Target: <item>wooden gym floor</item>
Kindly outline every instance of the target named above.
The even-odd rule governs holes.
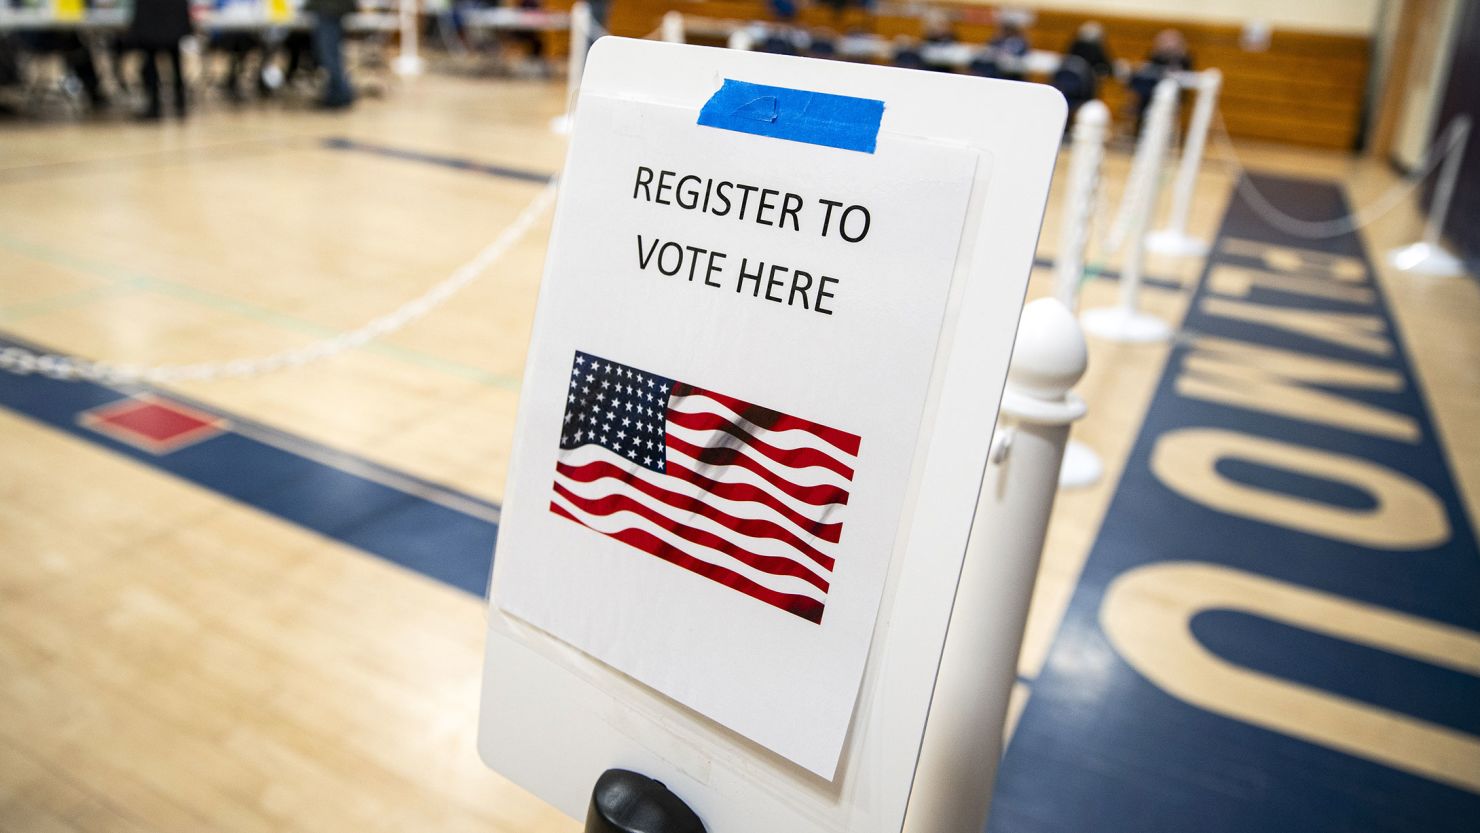
[[[0,831],[565,831],[579,826],[483,768],[474,750],[486,576],[548,216],[479,282],[401,333],[310,366],[247,379],[183,383],[151,393],[0,377]],[[1199,468],[1197,443],[1160,444],[1149,464],[1137,450],[1189,405],[1174,398],[1192,328],[1172,348],[1091,343],[1090,413],[1075,435],[1102,454],[1109,472],[1094,488],[1060,494],[1035,600],[1013,718],[1024,722],[1005,763],[995,831],[1070,829],[1109,817],[1134,819],[1141,829],[1183,829],[1212,810],[1263,829],[1459,829],[1480,819],[1480,710],[1479,563],[1468,519],[1480,515],[1480,291],[1472,279],[1430,282],[1390,272],[1379,254],[1416,237],[1420,218],[1407,206],[1321,258],[1306,256],[1300,274],[1363,272],[1363,242],[1382,306],[1373,325],[1393,339],[1386,369],[1417,387],[1388,417],[1362,410],[1346,427],[1410,425],[1438,455],[1434,477],[1415,475],[1442,505],[1450,534],[1435,556],[1384,544],[1427,518],[1413,501],[1385,514],[1381,478],[1368,504],[1318,479]],[[0,339],[143,365],[263,356],[350,330],[417,295],[487,245],[560,167],[565,145],[546,128],[564,102],[559,84],[457,80],[431,76],[335,117],[271,106],[204,111],[186,123],[0,124]],[[1281,580],[1370,575],[1375,586],[1336,586],[1318,599],[1194,576],[1184,595],[1222,587],[1229,607],[1289,620],[1329,596],[1357,600],[1378,624],[1342,632],[1377,658],[1319,644],[1307,658],[1316,666],[1363,663],[1433,695],[1437,705],[1287,671],[1280,655],[1234,660],[1299,684],[1256,688],[1234,705],[1206,695],[1224,665],[1165,672],[1186,642],[1156,629],[1183,601],[1159,597],[1156,583],[1123,581],[1117,557],[1186,538],[1188,529],[1157,531],[1157,507],[1171,504],[1136,478],[1168,469],[1192,472],[1178,489],[1227,502],[1194,532],[1298,559],[1323,547],[1297,500],[1367,531],[1340,544],[1390,550],[1380,568],[1366,551]],[[1240,152],[1261,178],[1289,212],[1320,219],[1334,181],[1361,205],[1396,181],[1381,164],[1320,152],[1249,146]],[[1223,244],[1213,256],[1286,265],[1298,247],[1235,216],[1228,167],[1209,163],[1198,183],[1193,232]],[[1206,298],[1204,262],[1152,257],[1144,307],[1176,324],[1268,298]],[[1200,640],[1303,645],[1289,634],[1205,617],[1187,624]],[[189,431],[142,436],[113,408],[162,403]],[[1078,712],[1127,735],[1056,737],[1049,730],[1072,688]],[[1315,767],[1314,781],[1354,779],[1364,796],[1279,784],[1290,761]],[[1250,337],[1256,345],[1300,353],[1289,337],[1327,309],[1297,311],[1283,332],[1258,329]],[[1220,762],[1221,785],[1186,777],[1181,750]],[[1039,255],[1052,260],[1061,194],[1056,181]],[[1330,734],[1279,724],[1291,690],[1302,696],[1304,722]],[[1110,205],[1118,197],[1130,160],[1117,152],[1106,163]],[[1084,288],[1084,307],[1112,303],[1117,283],[1093,279]],[[1156,736],[1157,710],[1174,708],[1180,733]],[[1081,786],[1084,800],[1053,800],[1043,785]],[[1117,782],[1094,778],[1095,761],[1125,764]],[[1130,762],[1124,737],[1151,737],[1145,756]],[[1225,525],[1239,514],[1266,521],[1256,534]],[[1285,443],[1302,443],[1300,431],[1261,426]],[[1144,688],[1106,685],[1108,666]],[[1110,648],[1094,654],[1078,635],[1103,635]],[[1395,607],[1440,626],[1374,614]],[[1374,719],[1387,728],[1375,746],[1362,740]],[[1265,370],[1295,361],[1262,353]],[[1124,528],[1153,536],[1127,545]],[[1048,291],[1044,267],[1030,294]]]

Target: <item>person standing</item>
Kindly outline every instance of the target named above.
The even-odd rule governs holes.
[[[187,111],[186,92],[182,66],[181,40],[192,33],[189,0],[136,0],[133,17],[125,35],[130,46],[141,51],[143,58],[141,77],[148,101],[146,110],[140,114],[141,118],[158,120],[163,115],[160,71],[158,64],[160,57],[167,56],[171,64],[175,111],[177,117],[184,118]]]
[[[304,10],[314,15],[313,45],[315,58],[326,73],[326,83],[320,106],[325,109],[345,109],[353,104],[354,94],[346,73],[344,57],[344,19],[356,10],[356,0],[306,0]]]

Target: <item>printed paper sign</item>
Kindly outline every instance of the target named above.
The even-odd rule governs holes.
[[[881,133],[872,152],[828,147],[704,126],[694,110],[587,95],[569,158],[532,342],[495,563],[493,602],[498,607],[827,779],[834,774],[854,707],[904,502],[929,378],[979,152]]]

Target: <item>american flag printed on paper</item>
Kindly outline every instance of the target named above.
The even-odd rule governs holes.
[[[822,620],[860,444],[859,436],[576,350],[567,396],[551,511],[647,553],[816,624]]]

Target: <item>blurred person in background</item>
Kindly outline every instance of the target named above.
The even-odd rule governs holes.
[[[1067,49],[1067,54],[1081,58],[1089,65],[1096,75],[1102,78],[1110,76],[1113,70],[1113,62],[1104,43],[1103,27],[1098,22],[1088,21],[1080,26],[1073,41]]]
[[[1000,15],[997,35],[990,41],[989,46],[1000,69],[1000,77],[1010,80],[1023,80],[1024,76],[1020,67],[1031,49],[1023,26],[1016,16]]]
[[[1190,71],[1193,65],[1185,37],[1178,29],[1164,29],[1155,36],[1152,47],[1147,60],[1150,65],[1160,67],[1164,71]]]
[[[141,80],[147,99],[146,109],[139,114],[142,119],[157,120],[163,116],[161,81],[159,62],[160,57],[168,57],[171,66],[175,113],[177,117],[184,118],[187,112],[186,89],[183,75],[181,41],[192,33],[189,0],[136,0],[132,19],[124,37],[128,45],[142,53]]]
[[[264,67],[267,62],[267,50],[262,31],[228,25],[212,32],[207,45],[211,51],[227,55],[227,70],[220,86],[225,97],[234,104],[246,101],[247,91],[244,84],[250,66],[257,62]],[[254,22],[260,19],[264,4],[251,0],[214,0],[212,7],[218,20],[230,22]],[[259,72],[254,87],[264,96],[268,91]],[[259,62],[252,61],[255,54],[259,57]]]
[[[264,61],[267,67],[261,72],[261,77],[267,82],[266,86],[273,90],[290,87],[300,73],[311,74],[315,68],[312,50],[314,42],[310,33],[293,29],[284,32],[281,41],[270,45]],[[273,74],[277,64],[277,58],[281,55],[286,56],[286,64],[274,78]]]
[[[1193,64],[1184,35],[1177,29],[1164,29],[1156,34],[1146,61],[1131,78],[1130,87],[1137,97],[1136,128],[1139,133],[1140,124],[1156,86],[1168,73],[1191,71]]]
[[[336,110],[350,107],[354,100],[354,94],[346,73],[344,55],[344,18],[356,10],[356,0],[307,0],[303,9],[315,16],[313,43],[315,58],[326,74],[325,89],[318,105],[324,109]]]
[[[505,34],[508,41],[524,45],[528,60],[536,64],[543,65],[546,51],[543,35],[540,31],[515,29]],[[542,9],[542,0],[514,0],[510,5],[520,9],[536,11]]]
[[[796,19],[798,12],[798,6],[796,0],[768,0],[767,5],[773,17],[778,21],[788,23],[792,22]]]
[[[599,32],[591,32],[593,42],[598,36],[609,33],[609,21],[611,9],[611,0],[587,0],[591,15],[593,20],[599,28]]]
[[[1020,59],[1026,56],[1031,49],[1023,27],[1016,19],[1004,17],[999,24],[998,31],[996,35],[989,44],[999,55]]]
[[[262,65],[267,63],[268,49],[261,36],[254,32],[220,32],[211,38],[211,47],[228,55],[228,66],[225,78],[221,81],[221,88],[227,99],[235,104],[247,101],[247,89],[244,83],[249,70],[254,53],[260,53]],[[255,84],[258,93],[263,96],[270,92],[259,71]]]
[[[21,51],[60,56],[68,71],[82,87],[94,113],[102,112],[108,105],[107,95],[103,92],[91,49],[81,36],[77,29],[63,28],[16,32],[16,41]]]
[[[14,37],[6,33],[0,33],[0,91],[13,88],[19,90],[24,80],[21,69],[19,45]],[[15,115],[17,111],[5,101],[0,101],[0,114],[7,115]]]
[[[944,9],[932,8],[926,11],[923,17],[923,41],[928,44],[949,44],[957,42],[957,38],[951,17]]]

